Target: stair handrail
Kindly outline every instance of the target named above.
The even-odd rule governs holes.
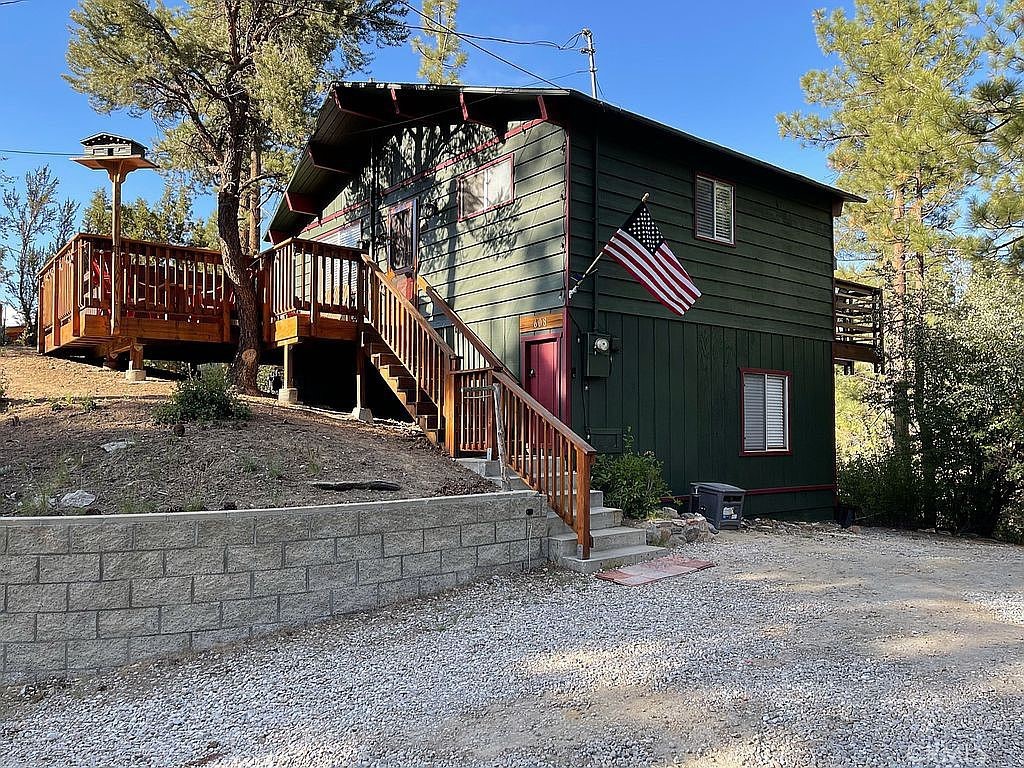
[[[552,487],[549,477],[538,472],[534,458],[526,459],[524,443],[522,452],[515,443],[516,431],[505,428],[505,456],[507,462],[531,488],[546,496],[549,504],[564,522],[574,530],[582,557],[588,559],[591,546],[590,519],[590,474],[597,451],[593,447],[532,396],[511,376],[502,362],[423,277],[418,275],[417,285],[448,318],[458,333],[462,334],[478,354],[490,364],[490,377],[513,397],[520,402],[549,428],[558,433],[569,444],[576,457],[558,455],[561,461],[569,465],[567,488],[563,478],[558,489]],[[575,491],[572,487],[573,465],[577,474]],[[544,462],[550,466],[550,456]]]
[[[465,324],[454,310],[423,276],[419,275],[417,279],[417,287],[426,293],[434,305],[438,306],[459,332],[466,338],[477,353],[496,371],[506,371],[505,365],[478,336],[469,326]]]
[[[414,320],[449,357],[449,359],[456,360],[461,358],[455,351],[443,338],[416,307],[397,289],[380,268],[369,256],[363,254],[364,264],[370,273],[374,275],[378,280],[398,301]],[[366,302],[367,312],[369,312],[369,302]]]

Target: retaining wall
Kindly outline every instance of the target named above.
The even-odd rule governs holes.
[[[483,575],[523,569],[528,561],[540,563],[545,509],[538,494],[521,492],[287,509],[64,518],[0,518],[0,684],[88,674],[142,660],[201,650],[445,590]]]

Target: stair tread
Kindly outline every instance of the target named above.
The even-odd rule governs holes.
[[[606,506],[592,506],[590,510],[591,514],[609,512],[615,513],[616,512],[622,512],[622,509]],[[561,519],[557,514],[550,510],[549,509],[547,516],[550,518],[556,518]]]
[[[567,563],[592,564],[596,562],[605,562],[634,556],[669,552],[666,548],[647,545],[632,545],[630,546],[607,550],[591,550],[591,555],[589,559],[585,560],[574,556],[561,558],[561,561]]]
[[[637,532],[642,533],[646,536],[646,532],[641,529],[628,526],[616,526],[592,530],[590,535],[596,540],[602,538],[631,533],[636,534]],[[559,541],[570,541],[576,539],[576,534],[572,532],[567,533],[557,534],[548,536],[549,539]]]

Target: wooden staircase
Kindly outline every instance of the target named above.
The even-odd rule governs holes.
[[[454,458],[472,457],[501,460],[521,485],[543,495],[551,514],[550,554],[560,562],[578,570],[592,571],[611,563],[635,562],[661,552],[639,542],[637,530],[621,528],[615,510],[594,507],[589,481],[596,450],[524,390],[500,360],[423,278],[416,281],[430,318],[395,285],[392,275],[386,274],[364,254],[338,246],[293,239],[279,246],[279,259],[268,253],[265,261],[274,267],[277,280],[266,280],[283,312],[270,312],[290,322],[298,311],[301,328],[317,333],[321,302],[340,323],[351,319],[364,356],[378,371],[397,398],[430,440]],[[591,559],[591,547],[600,547],[605,556]],[[592,511],[600,516],[595,528]]]
[[[438,411],[438,405],[430,400],[420,388],[415,378],[388,345],[383,342],[375,331],[368,329],[364,331],[364,347],[369,359],[401,404],[432,443],[444,445],[444,434],[441,416]]]
[[[368,358],[430,440],[442,447],[451,457],[478,456],[501,458],[526,486],[542,494],[550,507],[575,535],[581,560],[589,557],[592,540],[590,525],[590,473],[596,450],[532,397],[506,371],[502,362],[421,277],[417,286],[426,293],[433,308],[448,316],[447,339],[369,258],[365,258],[360,283],[366,290],[361,338]],[[544,468],[563,467],[567,471],[553,474]]]

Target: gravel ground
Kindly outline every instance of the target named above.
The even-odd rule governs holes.
[[[39,692],[11,690],[0,698],[0,763],[6,768],[46,766],[379,767],[729,766],[988,766],[1009,767],[1024,764],[1024,657],[1023,549],[994,544],[869,530],[856,534],[820,527],[797,533],[725,533],[713,544],[687,546],[684,552],[716,561],[714,569],[644,587],[628,588],[559,572],[496,579],[429,599],[219,653],[208,653]]]

